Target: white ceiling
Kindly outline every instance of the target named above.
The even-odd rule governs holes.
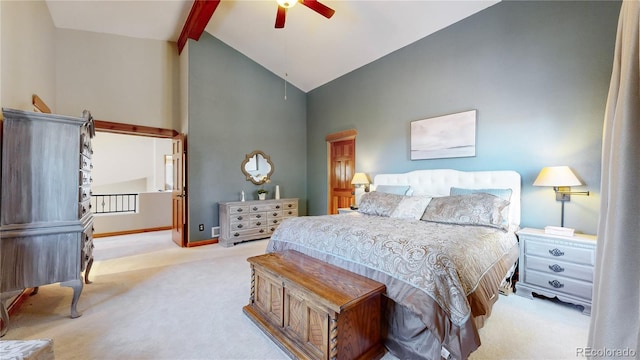
[[[288,10],[285,29],[274,29],[277,5],[275,0],[222,0],[209,22],[206,31],[302,90],[307,92],[490,6],[500,0],[413,0],[409,1],[391,0],[319,0],[336,11],[332,19],[327,19],[308,8],[299,4]],[[46,0],[51,16],[56,27],[122,35],[140,38],[177,41],[194,0],[140,0],[136,1],[120,0]]]

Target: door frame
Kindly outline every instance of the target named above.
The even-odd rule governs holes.
[[[332,186],[331,181],[331,156],[332,158],[331,146],[333,142],[341,141],[346,140],[354,140],[354,146],[355,144],[355,140],[358,133],[356,129],[349,129],[338,132],[329,134],[325,137],[327,149],[326,153],[327,157],[326,161],[327,171],[326,170],[328,188],[326,201],[327,207],[327,213],[331,212],[330,211],[331,205]],[[355,166],[356,157],[355,152],[355,146],[354,148],[353,162]]]
[[[113,122],[101,120],[94,120],[96,131],[110,133],[129,135],[152,137],[168,139],[172,140],[179,135],[183,135],[186,144],[186,134],[182,134],[172,129],[159,128],[137,125]],[[188,228],[186,225],[183,232],[182,247],[186,247],[188,243]],[[187,159],[187,155],[186,146],[185,147],[183,153],[183,161],[186,165]],[[183,178],[184,184],[187,184],[187,173],[186,168],[183,168],[184,174]],[[188,209],[184,209],[185,222],[187,218]],[[176,215],[172,212],[172,218]],[[187,200],[185,197],[185,205]]]

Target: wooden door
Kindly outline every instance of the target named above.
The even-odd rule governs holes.
[[[172,164],[173,174],[172,209],[172,238],[175,243],[182,247],[187,246],[188,239],[187,235],[187,205],[186,168],[186,147],[184,134],[179,134],[173,138]]]
[[[329,185],[330,191],[328,208],[329,214],[338,214],[338,208],[346,208],[353,204],[354,198],[353,187],[351,183],[352,178],[355,172],[355,138],[336,141],[330,143],[330,174]]]

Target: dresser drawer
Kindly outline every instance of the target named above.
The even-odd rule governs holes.
[[[82,218],[91,212],[91,207],[90,200],[86,200],[86,201],[79,203],[78,208],[78,218]]]
[[[265,212],[269,211],[273,209],[274,205],[268,203],[262,204],[255,203],[255,204],[250,205],[249,209],[250,209],[251,212]]]
[[[240,205],[238,206],[230,206],[229,209],[229,213],[232,217],[237,214],[245,214],[249,213],[249,205]]]
[[[283,204],[282,209],[285,210],[290,210],[297,209],[297,201],[283,201]]]
[[[594,251],[590,249],[573,247],[569,245],[564,245],[556,243],[552,243],[535,240],[527,240],[525,246],[525,255],[533,255],[550,259],[555,259],[567,262],[571,262],[588,265],[594,265],[595,257]]]
[[[296,217],[298,216],[298,212],[297,209],[286,209],[282,211],[282,216],[285,217]]]
[[[559,261],[555,259],[541,258],[541,257],[525,255],[526,270],[533,270],[548,274],[549,275],[557,275],[570,278],[591,282],[593,281],[593,267],[586,265],[581,265]]]
[[[80,155],[80,169],[84,170],[89,171],[93,168],[91,160],[92,159],[84,155]]]
[[[247,230],[240,230],[232,231],[230,235],[231,239],[235,241],[242,241],[257,238],[257,236],[263,235],[267,234],[267,229],[263,227],[259,228],[250,228]]]
[[[79,201],[82,202],[90,199],[91,195],[91,187],[89,186],[83,186],[79,187]]]
[[[530,284],[542,287],[558,293],[563,293],[587,300],[590,302],[592,295],[592,283],[567,278],[560,276],[555,276],[535,271],[527,271],[525,274],[525,281]]]
[[[277,218],[281,218],[282,216],[282,211],[276,210],[272,210],[268,212],[267,213],[267,218],[270,219]]]
[[[244,230],[250,229],[250,222],[249,220],[246,220],[242,221],[230,222],[230,227],[231,231]]]
[[[252,219],[252,214],[246,213],[241,213],[236,213],[230,214],[230,219],[228,219],[232,222],[238,222],[250,220]]]

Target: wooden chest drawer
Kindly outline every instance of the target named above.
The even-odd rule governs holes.
[[[272,338],[288,355],[295,359],[344,359],[378,359],[384,355],[384,349],[381,342],[382,310],[381,303],[385,285],[294,251],[287,251],[280,253],[272,253],[248,258],[252,271],[252,283],[250,304],[243,308],[244,313]]]

